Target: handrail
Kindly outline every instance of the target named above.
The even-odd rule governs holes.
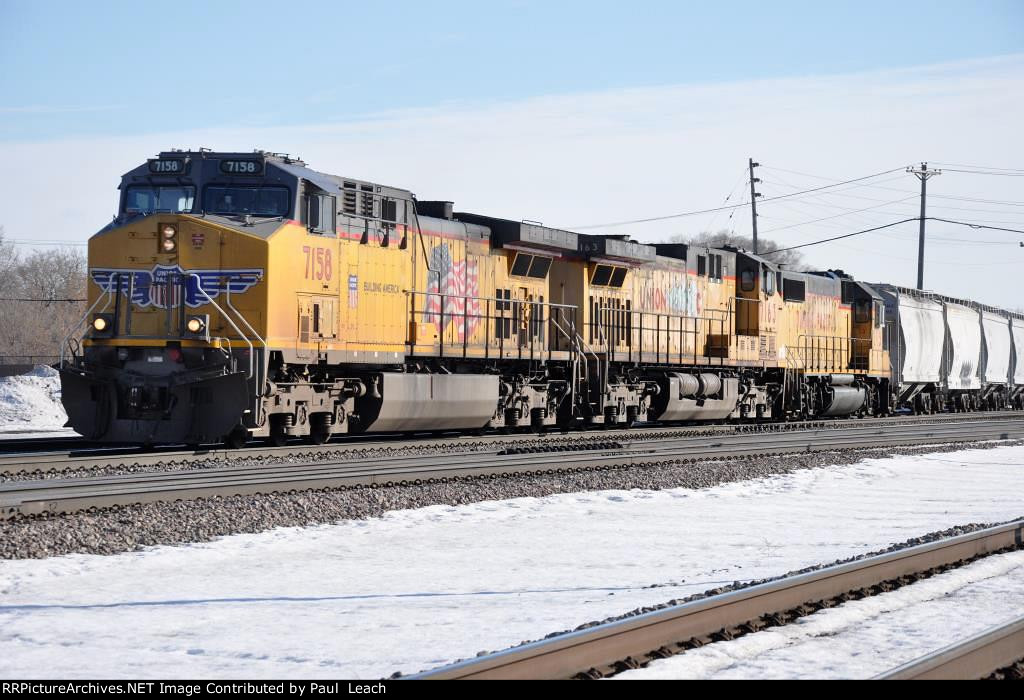
[[[247,328],[260,343],[263,348],[263,356],[261,364],[258,366],[262,371],[263,376],[265,380],[267,375],[265,367],[268,360],[267,345],[266,341],[252,326],[244,315],[234,307],[231,301],[231,297],[230,278],[227,279],[225,299],[226,301],[226,306],[240,318]],[[257,387],[256,391],[258,396],[262,396],[266,381],[261,380],[258,374],[256,380]]]
[[[800,354],[805,370],[834,371],[870,370],[872,357],[881,362],[883,350],[871,346],[873,339],[842,336],[814,335],[799,335],[795,349]],[[858,356],[857,350],[867,343],[867,367],[852,366],[854,358]]]
[[[507,299],[448,293],[438,291],[404,290],[410,320],[439,325],[438,344],[442,356],[454,356],[447,346],[461,346],[461,357],[468,356],[471,334],[475,332],[479,321],[489,330],[491,321],[512,323],[516,318],[524,324],[514,332],[518,337],[517,346],[520,359],[536,360],[546,355],[549,359],[554,348],[547,339],[553,325],[568,341],[570,335],[556,323],[554,311],[561,317],[567,312],[576,313],[577,306],[527,299]],[[505,341],[512,341],[511,326],[499,325],[494,338],[488,333],[482,343],[486,352],[497,341],[500,353],[505,353]],[[422,344],[412,337],[411,332],[406,336],[406,344],[413,346]],[[421,308],[417,308],[416,297],[425,297],[427,301]],[[450,332],[458,335],[449,342],[446,338]],[[438,308],[432,310],[428,304],[438,302]],[[475,304],[480,307],[471,312],[470,305]],[[506,303],[508,308],[498,307]]]
[[[253,369],[254,363],[254,347],[252,343],[231,318],[207,293],[202,287],[199,275],[191,272],[188,276],[195,279],[197,291],[206,299],[208,303],[218,310],[221,315],[232,327],[235,331],[249,346],[249,367],[248,378],[252,379],[254,375]]]
[[[563,304],[558,304],[551,302],[546,302],[532,301],[517,299],[502,299],[490,297],[451,294],[439,291],[405,290],[406,295],[431,296],[444,297],[447,299],[457,299],[483,301],[505,302],[523,304],[539,304],[554,308],[571,309],[576,310],[580,308],[575,305]]]
[[[94,310],[101,300],[107,298],[107,303],[99,313],[102,313],[109,307],[111,294],[113,294],[109,280],[107,286],[103,289],[103,293],[97,299],[85,312],[79,321],[72,328],[62,341],[59,362],[60,366],[64,367],[65,348],[70,340]]]
[[[235,308],[231,302],[231,298],[230,281],[226,291],[226,306],[239,317],[252,334],[265,348],[266,342],[252,326],[243,314]]]

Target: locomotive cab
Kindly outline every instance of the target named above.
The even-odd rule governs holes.
[[[263,153],[237,154],[169,151],[145,163],[121,178],[118,215],[90,240],[88,304],[81,341],[70,337],[61,363],[62,397],[72,427],[90,439],[131,443],[185,442],[192,444],[228,439],[236,444],[245,441],[260,411],[256,399],[267,379],[264,371],[267,238],[293,217],[306,190],[300,178],[287,171],[288,160],[272,161]]]

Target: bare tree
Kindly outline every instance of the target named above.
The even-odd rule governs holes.
[[[0,226],[0,298],[6,298],[11,296],[17,285],[17,276],[15,273],[18,263],[18,252],[16,246],[12,243],[5,240],[5,232],[3,226]]]
[[[33,356],[52,357],[60,353],[60,344],[84,313],[86,285],[86,260],[82,252],[74,249],[36,250],[26,256],[20,256],[13,244],[4,240],[0,230],[0,356],[15,357]]]
[[[4,230],[0,226],[0,356],[12,354],[21,354],[11,350],[16,346],[13,337],[16,333],[17,323],[17,312],[15,298],[19,297],[20,285],[17,273],[18,263],[18,251],[14,244],[5,239]]]
[[[749,251],[753,251],[753,242],[752,237],[741,235],[727,229],[722,229],[716,232],[704,231],[694,235],[679,234],[671,237],[667,242],[719,247],[726,245]],[[786,250],[776,254],[766,255],[767,260],[784,265],[787,269],[796,270],[804,270],[809,268],[803,263],[802,255],[797,250]],[[759,238],[758,243],[759,253],[767,254],[779,249],[781,246],[769,239]]]

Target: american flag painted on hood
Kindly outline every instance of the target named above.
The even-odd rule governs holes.
[[[441,334],[450,324],[455,326],[459,341],[465,340],[464,332],[468,331],[471,336],[480,323],[481,305],[479,294],[478,261],[454,260],[449,243],[442,243],[432,249],[430,255],[426,301],[422,317],[422,322],[433,324]],[[443,325],[440,304],[444,295]]]

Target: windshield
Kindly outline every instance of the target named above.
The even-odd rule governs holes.
[[[195,195],[195,187],[189,186],[144,186],[130,186],[127,190],[125,205],[125,212],[192,212]]]
[[[284,187],[236,187],[210,186],[205,189],[205,212],[213,214],[229,214],[267,216],[287,216],[290,209],[289,202],[289,190]]]

